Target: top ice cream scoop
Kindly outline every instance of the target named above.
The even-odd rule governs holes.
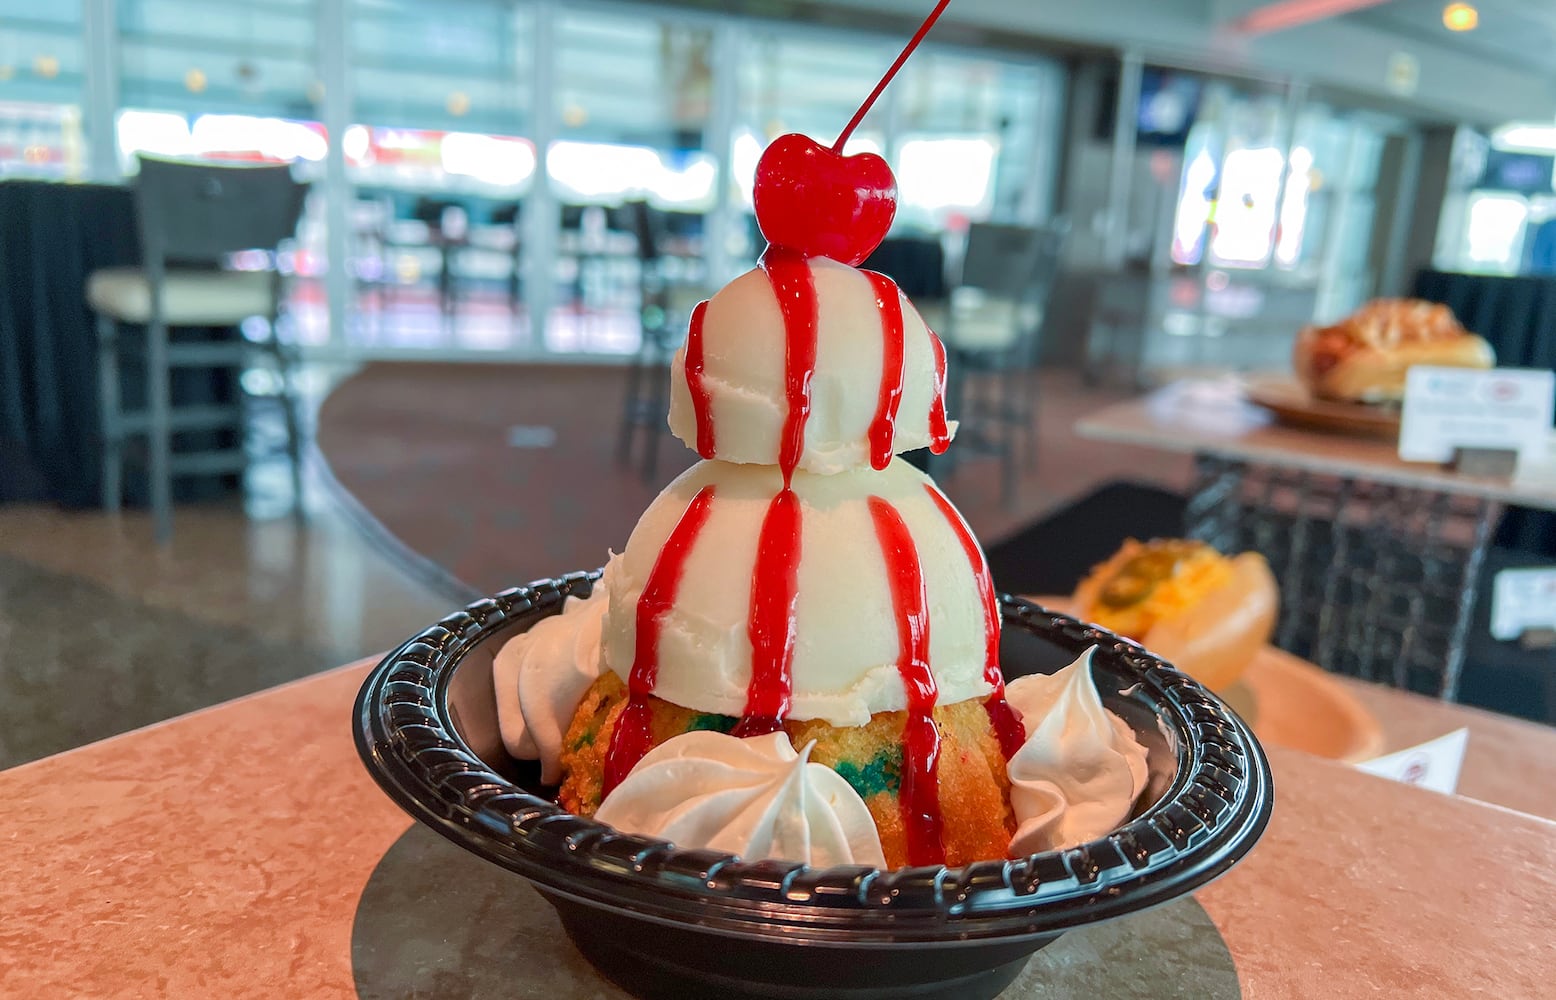
[[[670,430],[701,456],[734,463],[785,466],[826,474],[868,465],[884,469],[894,454],[926,447],[942,452],[955,430],[944,418],[945,349],[890,279],[821,257],[806,258],[770,250],[762,266],[737,277],[694,314],[687,343],[673,358]]]

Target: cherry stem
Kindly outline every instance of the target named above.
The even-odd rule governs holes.
[[[841,133],[832,148],[833,153],[841,153],[848,139],[866,115],[874,103],[906,61],[931,29],[952,0],[939,0],[938,4],[922,24]]]

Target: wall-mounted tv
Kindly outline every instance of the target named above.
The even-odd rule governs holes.
[[[1485,165],[1476,189],[1512,192],[1528,195],[1544,194],[1549,195],[1556,191],[1556,155],[1489,149],[1486,154]]]

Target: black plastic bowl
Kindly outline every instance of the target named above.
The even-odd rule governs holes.
[[[1150,782],[1137,817],[1106,837],[1068,850],[965,866],[881,870],[860,866],[814,869],[788,862],[745,862],[721,852],[682,849],[569,814],[556,805],[533,764],[514,762],[500,743],[491,666],[502,643],[559,609],[567,594],[587,595],[598,574],[579,574],[513,589],[469,606],[406,642],[372,671],[357,700],[353,723],[359,752],[376,781],[408,812],[457,844],[527,879],[553,904],[574,944],[606,975],[639,997],[684,999],[749,997],[843,1000],[994,997],[1015,978],[1031,954],[1070,929],[1132,913],[1192,891],[1220,875],[1251,849],[1267,824],[1273,801],[1268,761],[1247,727],[1205,688],[1127,640],[1024,601],[1003,597],[1002,663],[1007,677],[1052,671],[1095,644],[1094,676],[1109,708],[1127,721],[1149,752]]]

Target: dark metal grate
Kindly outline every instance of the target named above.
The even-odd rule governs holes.
[[[1499,506],[1487,500],[1202,456],[1197,459],[1197,484],[1186,511],[1186,534],[1228,552],[1255,550],[1266,556],[1281,587],[1281,612],[1274,640],[1278,646],[1334,672],[1450,700],[1456,697],[1478,571]]]

